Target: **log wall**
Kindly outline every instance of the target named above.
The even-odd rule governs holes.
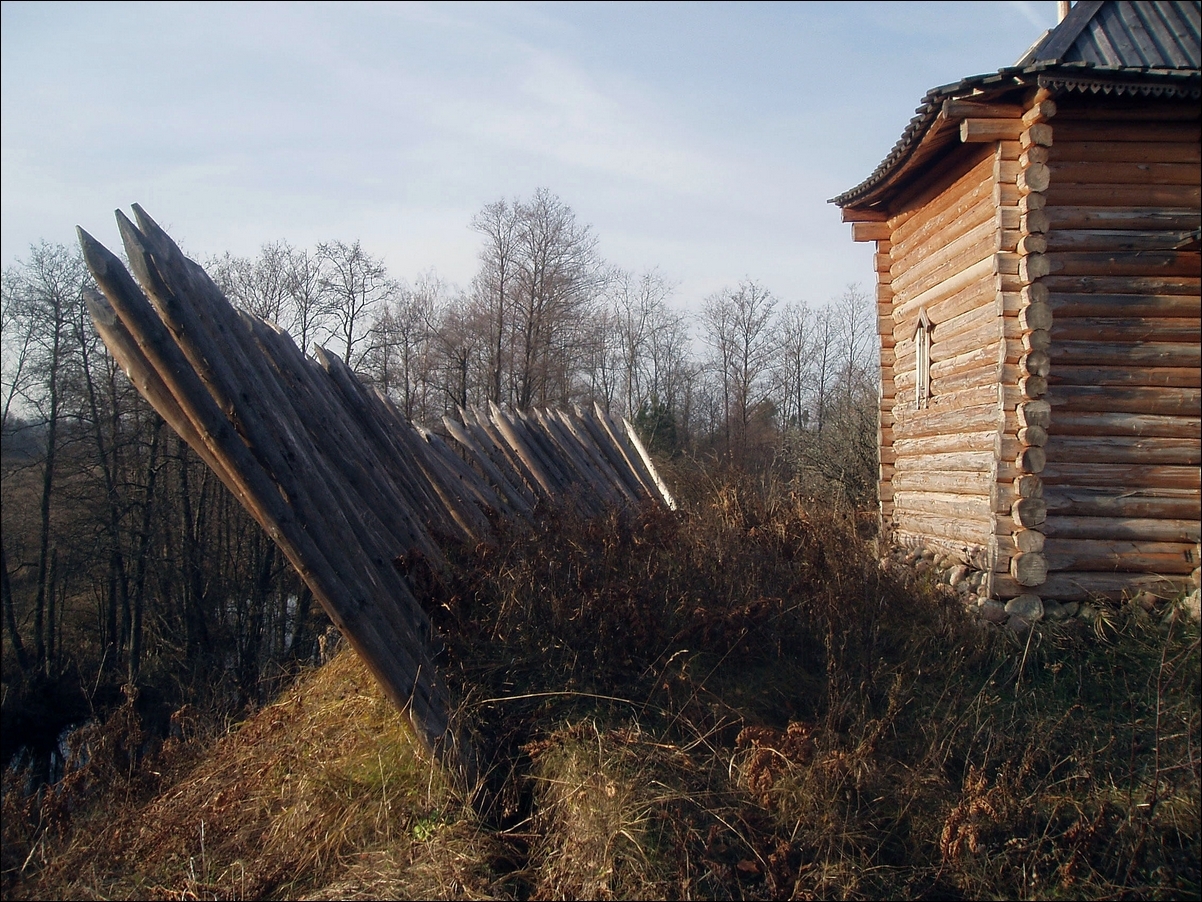
[[[1050,413],[1042,477],[1047,578],[1038,591],[1045,596],[1068,601],[1098,595],[1116,598],[1142,588],[1173,592],[1198,565],[1202,447],[1202,404],[1200,268],[1196,239],[1192,250],[1177,249],[1188,232],[1198,229],[1202,175],[1198,104],[1181,101],[1099,99],[1070,95],[1059,97],[1047,162],[1049,181],[1046,191],[1046,274],[1039,280],[1050,321],[1047,378]],[[1123,119],[1126,108],[1138,109],[1140,120]]]
[[[890,303],[880,310],[882,341],[882,461],[882,500],[888,490],[891,506],[882,508],[886,526],[899,541],[939,545],[984,569],[996,551],[995,524],[999,499],[996,492],[1000,392],[999,382],[1006,355],[996,277],[1002,255],[1015,249],[1018,234],[999,216],[996,199],[998,181],[1014,164],[994,143],[958,160],[937,182],[939,188],[926,188],[900,201],[889,221],[888,265],[878,256],[879,284],[888,291]],[[924,407],[918,406],[915,335],[924,312],[931,325],[929,400]]]
[[[1041,279],[1048,269],[1046,212],[1051,132],[1047,123],[1057,108],[1043,90],[1036,92],[1016,123],[1017,140],[999,142],[999,155],[1016,164],[999,183],[997,198],[1000,218],[1015,228],[1013,251],[1008,248],[999,267],[998,290],[1003,312],[1004,364],[1001,371],[1002,415],[997,491],[996,553],[990,587],[994,596],[1004,598],[1035,591],[1047,574],[1044,487],[1043,478],[1051,406],[1045,398],[1048,377],[1051,316]]]

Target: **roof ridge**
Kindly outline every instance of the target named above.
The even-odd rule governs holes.
[[[1074,4],[1067,15],[1030,54],[1030,59],[1021,62],[1059,62],[1063,56],[1072,46],[1103,6],[1106,0],[1087,0]]]

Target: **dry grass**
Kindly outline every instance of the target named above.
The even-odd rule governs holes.
[[[1149,615],[1137,605],[1111,610],[1103,636],[1077,622],[1043,625],[1023,638],[965,618],[951,595],[921,577],[902,581],[882,573],[858,518],[824,512],[775,487],[719,486],[680,516],[653,509],[594,523],[548,522],[535,535],[463,552],[454,577],[432,582],[429,603],[447,644],[442,664],[476,728],[486,782],[470,806],[417,757],[406,728],[349,652],[304,678],[280,700],[216,742],[178,742],[140,759],[129,740],[138,726],[118,718],[68,791],[38,807],[10,790],[5,797],[6,897],[162,898],[1192,898],[1200,889],[1199,648],[1197,624]]]
[[[387,703],[356,656],[348,649],[207,750],[177,781],[143,805],[119,807],[116,818],[106,807],[95,807],[76,820],[66,849],[47,863],[33,895],[64,898],[259,898],[265,897],[366,898],[479,897],[487,885],[487,866],[478,857],[487,845],[469,810],[436,771],[424,765],[402,716]],[[161,763],[187,751],[169,746],[156,756]]]

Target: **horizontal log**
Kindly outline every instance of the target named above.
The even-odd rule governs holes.
[[[1037,497],[1023,497],[1013,501],[1011,508],[1011,517],[1015,528],[1028,529],[1038,527],[1045,522],[1047,515],[1047,505],[1043,498]]]
[[[1156,230],[1092,228],[1071,230],[1061,229],[1052,231],[1044,240],[1044,249],[1038,252],[1089,253],[1102,253],[1106,252],[1127,253],[1147,251],[1172,251],[1188,234],[1186,230],[1171,232]]]
[[[1054,316],[1051,309],[1046,303],[1037,300],[1025,304],[1019,309],[1017,319],[1019,327],[1023,332],[1040,330],[1049,331],[1054,323]]]
[[[891,284],[896,294],[910,296],[917,295],[944,280],[951,275],[998,250],[998,232],[991,208],[983,203],[976,222],[957,221],[956,227],[965,227],[963,231],[950,228],[937,233],[926,243],[907,253],[892,255]]]
[[[1198,112],[1190,101],[1177,98],[1160,98],[1142,97],[1137,100],[1133,98],[1125,103],[1115,103],[1080,94],[1076,95],[1061,95],[1060,121],[1092,124],[1113,121],[1137,128],[1144,123],[1161,122],[1165,123],[1186,122],[1198,122]]]
[[[1046,579],[1048,572],[1048,564],[1047,560],[1042,552],[1017,552],[1011,558],[1009,564],[1009,571],[1011,576],[1022,585],[1032,587],[1041,585]]]
[[[1022,118],[1023,123],[1028,126],[1048,120],[1054,117],[1057,112],[1057,104],[1052,100],[1047,98],[1038,100],[1032,104],[1032,106],[1023,113]]]
[[[1197,343],[1190,343],[1183,341],[1133,341],[1129,335],[1126,340],[1103,341],[1066,338],[1062,332],[1054,342],[1051,354],[1054,368],[1069,366],[1120,366],[1158,368],[1195,368],[1202,364],[1202,351]]]
[[[971,495],[989,499],[993,480],[990,473],[982,472],[978,473],[948,472],[929,470],[912,470],[893,473],[891,481],[894,491],[920,492]]]
[[[942,113],[945,118],[951,120],[960,120],[972,118],[979,119],[1001,119],[1020,120],[1024,113],[1024,109],[1021,105],[1013,104],[1001,104],[981,103],[965,100],[950,99],[943,102]]]
[[[1197,490],[1202,484],[1198,468],[1189,466],[1132,464],[1084,463],[1059,460],[1054,460],[1045,464],[1042,474],[1046,492],[1053,486],[1090,487],[1121,487],[1125,489],[1148,488],[1183,489]]]
[[[1198,564],[1195,558],[1196,545],[1191,543],[1152,542],[1146,541],[1080,539],[1049,539],[1044,547],[1048,569],[1058,571],[1136,572],[1188,575]]]
[[[1011,535],[1013,550],[1020,553],[1037,553],[1045,550],[1046,538],[1042,532],[1036,529],[1029,529],[1023,528],[1013,532]]]
[[[999,252],[993,256],[993,270],[994,274],[998,274],[1012,276],[1018,276],[1020,269],[1021,259],[1017,253],[1009,252]],[[1020,282],[1029,281],[1025,276]]]
[[[917,537],[931,537],[945,540],[961,546],[987,546],[992,538],[992,519],[990,515],[983,515],[979,518],[971,518],[959,519],[950,517],[900,510],[895,507],[893,514],[893,521],[899,534],[905,534]]]
[[[930,320],[935,323],[944,323],[971,311],[984,307],[992,309],[997,313],[997,291],[988,279],[982,279],[965,286],[962,290],[926,307]],[[894,338],[899,341],[912,339],[917,323],[917,308],[910,308],[904,312],[903,319],[895,307],[893,314],[897,316],[891,327]]]
[[[1051,180],[1051,170],[1046,164],[1035,163],[1018,172],[1016,183],[1022,193],[1045,193]]]
[[[1049,376],[1049,386],[1054,387],[1058,385],[1131,386],[1180,388],[1202,388],[1202,370],[1192,367],[1152,367],[1146,366],[1110,367],[1075,365],[1059,365]]]
[[[1202,178],[1202,171],[1196,163],[1089,161],[1056,161],[1049,165],[1051,178],[1058,183],[1066,183],[1090,185],[1112,184],[1133,185],[1181,185],[1196,186]]]
[[[963,143],[986,143],[1007,140],[1017,140],[1025,128],[1021,120],[1016,118],[1012,120],[1004,119],[966,119],[960,122],[960,138]]]
[[[1049,395],[1048,399],[1054,410],[1090,411],[1099,412],[1124,412],[1197,417],[1202,409],[1202,391],[1194,389],[1168,389],[1152,387],[1084,386],[1058,385]]]
[[[1069,460],[1080,463],[1103,463],[1110,464],[1133,463],[1190,466],[1202,465],[1202,443],[1189,438],[1140,437],[1099,435],[1081,436],[1068,436],[1060,434],[1048,438],[1045,450],[1051,460]]]
[[[1037,145],[1031,145],[1024,149],[1019,145],[1020,151],[1018,158],[1021,167],[1027,167],[1034,164],[1047,164],[1051,158],[1051,148]]]
[[[866,208],[845,207],[841,209],[841,221],[845,223],[864,222],[883,222],[888,220],[888,214],[884,211]]]
[[[1198,319],[1202,314],[1202,297],[1183,295],[1101,294],[1054,293],[1050,292],[1046,303],[1053,315],[1071,319],[1086,317],[1136,317],[1169,318],[1180,317]]]
[[[930,407],[915,411],[904,419],[896,422],[894,428],[894,437],[899,438],[917,438],[961,431],[996,430],[999,418],[999,413],[995,399],[987,403],[953,410],[944,410]]]
[[[1049,231],[1051,223],[1046,210],[1041,208],[1032,210],[1020,216],[1020,231],[1028,233],[1045,233]],[[1043,197],[1043,195],[1029,195],[1026,197]]]
[[[931,378],[938,379],[951,376],[992,365],[996,374],[998,366],[1004,358],[1004,349],[1002,341],[994,341],[985,345],[970,349],[963,353],[939,361],[931,365]]]
[[[1022,333],[1021,344],[1023,349],[1027,351],[1041,350],[1045,351],[1049,351],[1051,347],[1051,338],[1049,329],[1036,328],[1029,331],[1024,330]]]
[[[1028,426],[1019,429],[1017,435],[1018,442],[1026,446],[1039,447],[1044,447],[1048,440],[1048,436],[1047,432],[1043,427],[1037,426]]]
[[[996,183],[994,187],[992,196],[994,205],[999,208],[1004,207],[1013,207],[1019,204],[1023,196],[1016,185],[1010,184]]]
[[[1001,321],[993,304],[974,308],[949,321],[935,325],[931,335],[931,357],[932,365],[981,349],[987,346],[996,346],[1003,337]],[[998,348],[994,348],[993,359],[999,359]]]
[[[1019,427],[1042,427],[1047,430],[1051,422],[1051,406],[1047,401],[1039,400],[1030,400],[1019,404],[1016,409],[1016,419]]]
[[[1185,317],[1140,317],[1134,316],[1104,317],[1092,317],[1064,318],[1056,319],[1050,328],[1052,340],[1055,345],[1062,341],[1088,341],[1101,342],[1109,340],[1126,342],[1197,343],[1202,336],[1202,319]]]
[[[899,461],[904,457],[923,457],[934,454],[982,451],[993,451],[997,441],[997,434],[996,430],[981,432],[955,432],[918,438],[895,438],[893,445]]]
[[[1019,137],[1020,144],[1024,149],[1033,145],[1052,146],[1054,142],[1054,132],[1050,125],[1043,123],[1037,123],[1029,126],[1023,131]]]
[[[1013,459],[1017,474],[1042,474],[1046,467],[1046,452],[1040,447],[1024,447],[1012,458],[1008,455],[1002,455],[1002,459],[1007,460]]]
[[[994,255],[991,254],[917,295],[912,296],[898,294],[894,314],[895,321],[903,321],[909,317],[917,315],[918,310],[925,306],[929,307],[954,296],[965,289],[983,282],[987,284],[994,271]]]
[[[1049,539],[1086,539],[1185,543],[1196,544],[1202,536],[1202,527],[1197,519],[1173,519],[1078,516],[1048,515],[1042,530]]]
[[[1090,412],[1058,410],[1053,430],[1057,435],[1098,435],[1182,438],[1197,440],[1202,439],[1202,420],[1198,417],[1189,417],[1106,412]]]
[[[1158,575],[1085,572],[1050,572],[1047,578],[1039,588],[1039,593],[1044,599],[1053,598],[1061,601],[1122,600],[1145,590],[1167,597],[1175,597],[1184,585],[1183,579]],[[1031,591],[1007,574],[997,574],[993,583],[993,596],[1002,599],[1012,598]]]
[[[920,458],[899,458],[896,462],[896,472],[900,473],[918,470],[926,470],[950,472],[985,473],[992,474],[995,468],[995,454],[991,451],[966,451],[964,452],[930,454]]]
[[[1024,256],[1035,255],[1041,255],[1047,252],[1049,246],[1047,237],[1042,234],[1024,234],[1018,241],[1016,247],[1018,252]],[[1001,249],[1007,249],[1004,242]]]
[[[1039,273],[1039,277],[1050,274],[1065,276],[1120,275],[1132,276],[1195,277],[1199,273],[1198,254],[1171,250],[1143,251],[1113,251],[1093,252],[1061,252],[1047,256],[1048,270]],[[1038,258],[1024,258],[1032,261]]]
[[[1047,353],[1043,351],[1033,351],[1022,358],[1019,363],[1020,368],[1023,374],[1029,376],[1048,376],[1050,369],[1050,359]]]
[[[988,403],[1000,403],[1004,388],[999,385],[981,385],[930,398],[929,409],[937,411],[948,410],[958,410],[977,406]]]
[[[1048,274],[1052,271],[1054,259],[1042,254],[1030,254],[1021,258],[1018,271],[1022,281],[1032,282]]]
[[[1196,229],[1198,220],[1197,210],[1187,207],[1177,208],[1142,205],[1130,207],[1099,206],[1095,205],[1079,206],[1061,205],[1046,210],[1047,219],[1054,230],[1086,230],[1093,229],[1146,230],[1164,232],[1190,231],[1191,223]]]
[[[1019,381],[1019,388],[1022,398],[1026,400],[1034,400],[1041,399],[1047,392],[1047,382],[1046,377],[1038,376],[1023,376]]]
[[[999,377],[1004,378],[1003,368],[994,360],[969,369],[960,369],[937,378],[932,377],[930,389],[932,399],[972,388],[998,384]]]
[[[1024,216],[1047,207],[1048,198],[1040,194],[1026,194],[1018,198],[1018,212]]]
[[[942,493],[930,491],[920,491],[898,490],[895,483],[893,499],[895,513],[906,512],[946,516],[962,520],[981,518],[988,519],[991,511],[990,494],[978,495],[962,493]]]
[[[995,207],[996,211],[995,216],[996,225],[1001,230],[1021,230],[1022,215],[1017,207]]]
[[[1202,137],[1202,132],[1196,119],[1192,122],[1137,122],[1103,123],[1091,120],[1073,121],[1061,110],[1061,117],[1055,125],[1056,143],[1077,142],[1190,143],[1197,145]]]
[[[1049,207],[1067,206],[1074,207],[1088,206],[1121,208],[1152,207],[1197,208],[1202,197],[1202,189],[1188,185],[1093,185],[1062,183],[1052,180],[1046,192]]]
[[[1171,520],[1202,520],[1202,495],[1190,489],[1136,488],[1115,487],[1083,488],[1064,486],[1050,486],[1042,491],[1050,515],[1093,517],[1141,518]]]
[[[972,211],[983,203],[992,205],[993,177],[993,157],[983,148],[980,159],[945,188],[938,190],[932,187],[925,197],[914,198],[914,213],[903,222],[896,221],[892,240],[894,249],[905,255],[916,245],[924,242],[967,214],[975,215]]]
[[[1050,275],[1041,280],[1042,288],[1049,293],[1104,294],[1184,295],[1198,297],[1202,288],[1202,277],[1159,277],[1117,276],[1070,276]]]
[[[1185,143],[1143,142],[1136,141],[1129,142],[1062,141],[1050,149],[1050,161],[1055,162],[1109,162],[1142,163],[1198,163],[1202,157],[1197,144]]]
[[[886,222],[874,221],[852,221],[852,235],[853,241],[860,242],[886,240],[890,240],[892,233],[892,229]]]

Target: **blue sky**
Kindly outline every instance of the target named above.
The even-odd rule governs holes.
[[[694,309],[707,294],[747,277],[756,278],[781,299],[820,305],[852,282],[871,283],[869,248],[855,245],[828,199],[863,180],[889,151],[927,89],[1010,65],[1056,20],[1056,2],[565,4],[132,4],[3,3],[1,11],[0,261],[6,266],[26,256],[31,242],[73,242],[76,223],[117,249],[113,210],[138,201],[194,256],[255,253],[264,242],[283,239],[304,247],[325,240],[359,240],[397,276],[411,281],[427,269],[465,287],[475,270],[478,241],[468,222],[485,203],[551,189],[596,231],[604,258],[631,271],[657,267],[678,286],[674,302]]]

